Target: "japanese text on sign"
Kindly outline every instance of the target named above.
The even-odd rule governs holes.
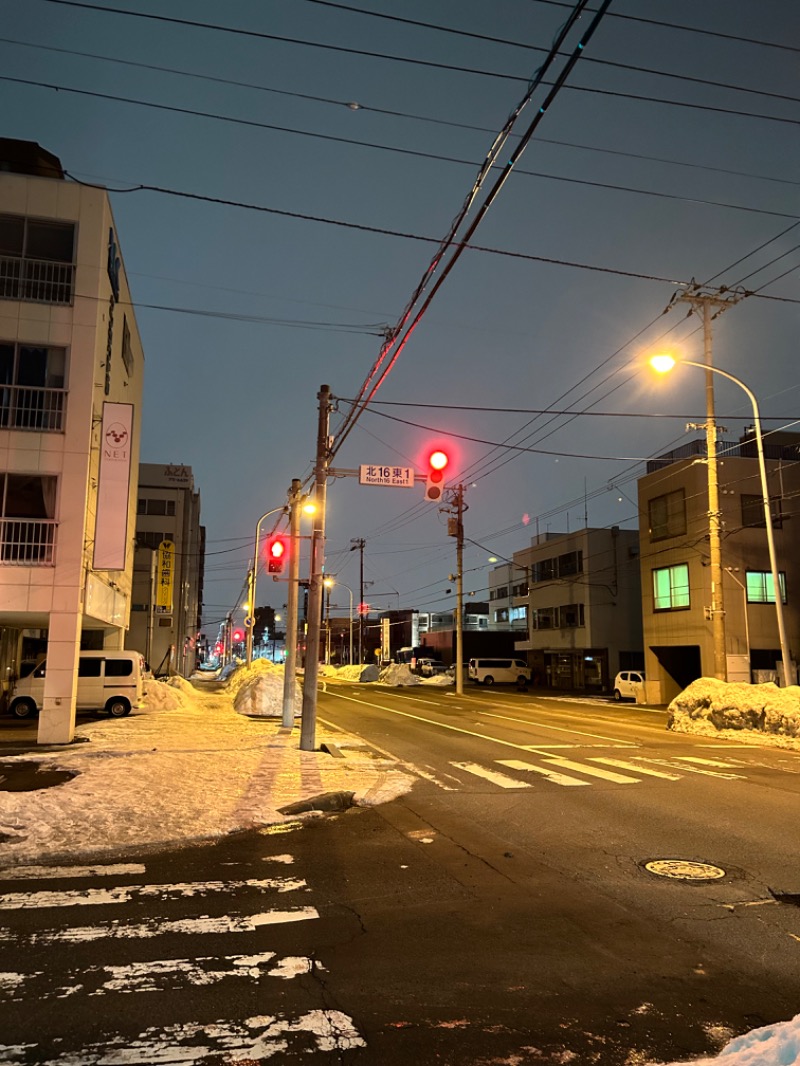
[[[359,483],[365,485],[377,485],[393,487],[414,487],[414,469],[410,467],[366,464],[359,467]]]

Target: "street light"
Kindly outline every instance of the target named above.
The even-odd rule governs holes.
[[[352,665],[353,660],[353,591],[348,586],[332,577],[327,577],[324,581],[325,586],[328,590],[336,584],[340,585],[348,591],[349,595],[349,661],[348,665]]]
[[[749,387],[738,378],[728,372],[707,364],[684,359],[677,360],[669,354],[652,356],[649,364],[659,373],[667,373],[675,367],[676,363],[696,367],[722,376],[736,384],[747,394],[752,406],[766,531],[775,600],[776,616],[780,643],[784,680],[784,684],[788,686],[792,683],[790,654],[786,635],[781,590],[775,548],[769,492],[764,454],[760,413],[757,399]]]

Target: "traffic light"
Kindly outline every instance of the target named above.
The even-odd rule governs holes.
[[[449,461],[448,455],[444,452],[437,449],[430,454],[428,461],[428,468],[426,484],[425,499],[432,501],[439,501],[442,496],[444,485],[444,471]]]
[[[267,550],[268,560],[268,572],[272,574],[279,574],[283,572],[284,565],[287,553],[287,544],[285,538],[280,536],[276,536],[270,539]]]
[[[237,629],[232,632],[232,643],[241,643],[244,639],[244,631]]]

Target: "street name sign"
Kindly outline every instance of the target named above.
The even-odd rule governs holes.
[[[414,469],[410,467],[387,465],[364,464],[359,466],[359,483],[363,485],[376,485],[394,487],[413,487],[415,479]]]

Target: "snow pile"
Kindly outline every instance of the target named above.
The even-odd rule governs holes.
[[[382,684],[397,687],[411,686],[420,684],[421,680],[418,676],[414,675],[407,664],[399,664],[393,663],[381,672],[379,679]]]
[[[320,667],[320,673],[329,676],[348,681],[367,682],[378,680],[378,672],[377,667],[373,664],[353,664],[339,667],[330,666]]]
[[[184,707],[187,702],[185,698],[189,693],[164,681],[149,680],[145,685],[143,706],[148,710],[156,710],[167,711],[178,710]],[[188,690],[193,691],[190,685]]]
[[[725,1046],[717,1057],[693,1060],[684,1066],[792,1066],[800,1061],[800,1015],[796,1015],[791,1021],[767,1026],[752,1031],[734,1039]],[[674,1063],[669,1066],[680,1066]]]
[[[740,736],[749,732],[762,734],[784,739],[788,746],[794,747],[800,740],[800,687],[779,688],[771,682],[766,684],[728,683],[712,678],[700,678],[692,683],[669,704],[668,728],[676,731],[712,734],[731,730]]]
[[[172,675],[164,681],[168,686],[172,687],[187,696],[193,696],[195,692],[194,686],[187,680],[179,675]]]
[[[248,667],[243,667],[235,673],[228,683],[228,689],[233,698],[234,709],[237,713],[253,717],[282,717],[283,709],[284,683],[285,672],[282,665],[277,665],[266,659],[257,659]],[[294,686],[294,713],[299,714],[302,707],[302,692],[299,684],[295,679]]]
[[[455,675],[446,671],[427,677],[420,678],[421,683],[425,685],[436,686],[449,686],[455,684]]]

